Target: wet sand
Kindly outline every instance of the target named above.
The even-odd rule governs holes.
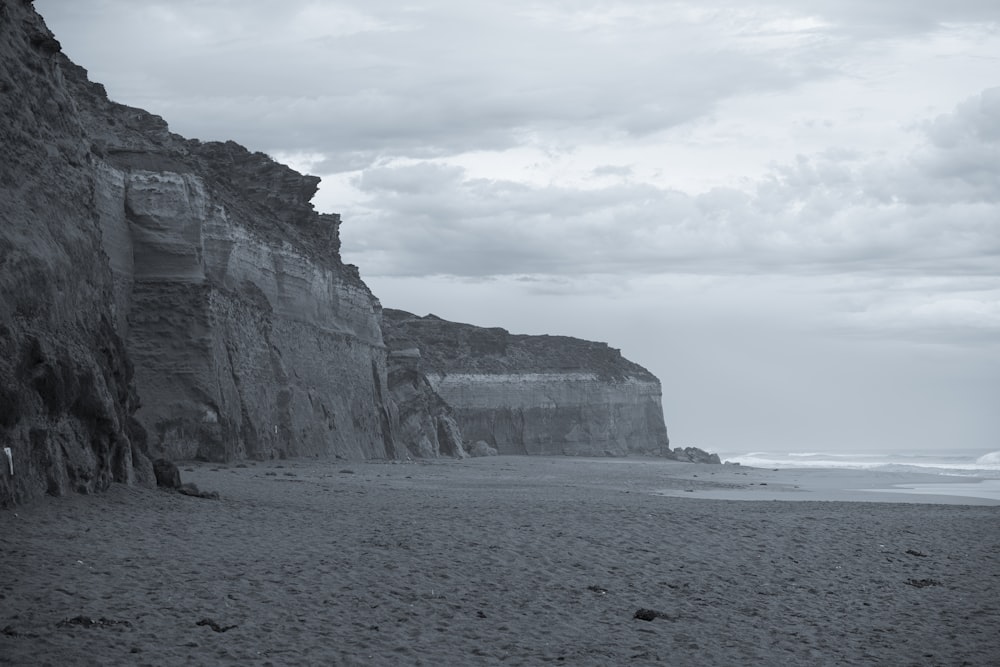
[[[220,501],[118,486],[104,495],[55,498],[0,515],[0,665],[300,665],[656,664],[675,665],[992,665],[1000,653],[1000,507],[986,499],[853,491],[924,481],[921,476],[843,471],[779,471],[652,461],[501,457],[487,459],[396,464],[295,461],[219,466],[206,464],[182,465],[183,480],[220,493]],[[657,611],[649,621],[634,618],[639,609]]]

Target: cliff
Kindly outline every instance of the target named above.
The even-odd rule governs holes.
[[[150,457],[222,459],[322,456],[392,459],[420,449],[420,442],[395,438],[398,412],[388,390],[387,357],[380,330],[381,305],[339,253],[339,216],[316,214],[310,202],[319,182],[233,143],[203,143],[174,135],[160,117],[110,101],[104,90],[68,59],[29,2],[0,0],[0,131],[5,157],[0,170],[0,444],[11,449],[14,471],[0,470],[0,504],[12,504],[42,493],[101,490],[113,482],[151,482]]]
[[[387,397],[386,357],[379,326],[380,305],[352,268],[340,263],[338,216],[316,214],[310,202],[320,179],[299,174],[260,153],[252,153],[233,143],[200,143],[172,135],[159,117],[108,101],[101,87],[87,81],[83,69],[62,63],[92,147],[96,210],[113,279],[115,323],[136,368],[135,381],[142,404],[135,417],[148,430],[150,450],[170,458],[232,459],[332,455],[348,458],[396,457]]]
[[[433,388],[451,408],[467,443],[483,440],[503,454],[617,456],[632,454],[669,455],[669,441],[663,419],[660,383],[648,370],[622,357],[619,351],[603,344],[562,336],[533,336],[509,334],[505,329],[480,327],[444,321],[432,315],[418,317],[405,311],[384,309],[382,334],[391,350],[419,349],[421,368]]]
[[[0,444],[11,456],[0,458],[0,507],[23,502],[41,494],[100,491],[114,482],[153,484],[152,458],[225,460],[317,456],[351,459],[466,456],[466,444],[484,440],[502,453],[619,455],[636,452],[670,455],[656,378],[606,345],[564,337],[522,336],[388,310],[384,312],[353,266],[342,264],[338,215],[317,213],[310,202],[320,182],[231,142],[199,142],[172,133],[162,118],[109,100],[104,89],[69,60],[28,1],[0,0],[0,138],[5,156],[0,169]]]
[[[24,501],[42,493],[89,492],[105,489],[113,482],[151,482],[152,468],[142,449],[142,430],[131,417],[138,404],[132,366],[112,308],[113,278],[102,251],[102,238],[94,204],[95,172],[91,149],[60,65],[59,44],[26,2],[0,1],[0,145],[4,149],[0,170],[0,445],[10,450],[10,459],[0,459],[0,507]]]
[[[435,390],[422,371],[419,352],[415,348],[390,352],[388,382],[397,416],[397,431],[399,438],[408,444],[408,448],[414,455],[425,458],[444,456],[463,458],[467,456],[463,440],[463,434],[456,420],[452,409]]]

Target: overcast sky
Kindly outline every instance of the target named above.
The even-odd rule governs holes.
[[[112,99],[163,115],[175,132],[205,140],[233,139],[323,179],[316,209],[343,214],[343,259],[356,265],[383,305],[521,333],[558,333],[607,342],[660,377],[671,444],[726,452],[1000,448],[1000,3],[991,0],[795,0],[667,2],[387,0],[328,2],[241,0],[35,0],[68,56],[106,86]]]

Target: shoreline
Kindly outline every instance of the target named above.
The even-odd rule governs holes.
[[[540,470],[545,476],[566,475],[567,483],[597,489],[617,489],[666,496],[739,501],[773,501],[862,502],[1000,506],[1000,479],[971,476],[952,476],[910,471],[885,471],[845,468],[765,468],[740,465],[688,463],[653,457],[570,457],[509,455],[459,460],[447,459],[400,462],[371,462],[355,465],[467,465],[471,476],[503,476],[496,472],[512,466],[520,471],[516,477],[509,477],[513,483],[538,479]],[[194,471],[213,464],[190,463],[182,466]]]
[[[737,483],[744,479],[743,489],[695,489],[690,493],[693,497],[732,500],[821,501],[868,502],[1000,506],[1000,480],[988,477],[943,475],[934,473],[887,471],[841,468],[761,468],[739,465],[722,465],[727,471],[713,475],[711,469],[706,473],[714,479],[726,479]],[[667,494],[677,493],[668,489]]]
[[[766,502],[735,502],[704,497],[705,492],[735,491],[759,497],[781,473],[738,467],[627,459],[493,457],[481,459],[394,463],[297,460],[226,464],[181,464],[182,480],[220,494],[220,501],[116,485],[106,494],[53,498],[0,514],[0,665],[289,665],[293,664],[402,665],[668,664],[675,665],[790,664],[841,665],[902,664],[990,665],[1000,649],[1000,510],[987,506],[900,502]],[[813,477],[814,491],[781,492],[786,496],[820,495],[822,475]]]

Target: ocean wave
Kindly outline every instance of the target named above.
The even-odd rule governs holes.
[[[976,460],[977,465],[988,466],[993,466],[1000,467],[1000,451],[996,451],[985,454]]]
[[[753,467],[793,467],[816,468],[836,467],[853,468],[869,468],[879,463],[864,462],[846,458],[839,458],[823,455],[806,460],[802,457],[795,458],[788,455],[772,454],[760,452],[741,455],[728,456],[722,457],[727,461]]]
[[[753,452],[745,454],[727,454],[720,456],[725,461],[758,468],[824,468],[920,472],[945,475],[979,475],[993,478],[1000,476],[1000,451],[978,456],[971,452],[962,454],[944,451],[937,454],[894,452],[878,454],[803,452],[780,453],[776,452]]]

